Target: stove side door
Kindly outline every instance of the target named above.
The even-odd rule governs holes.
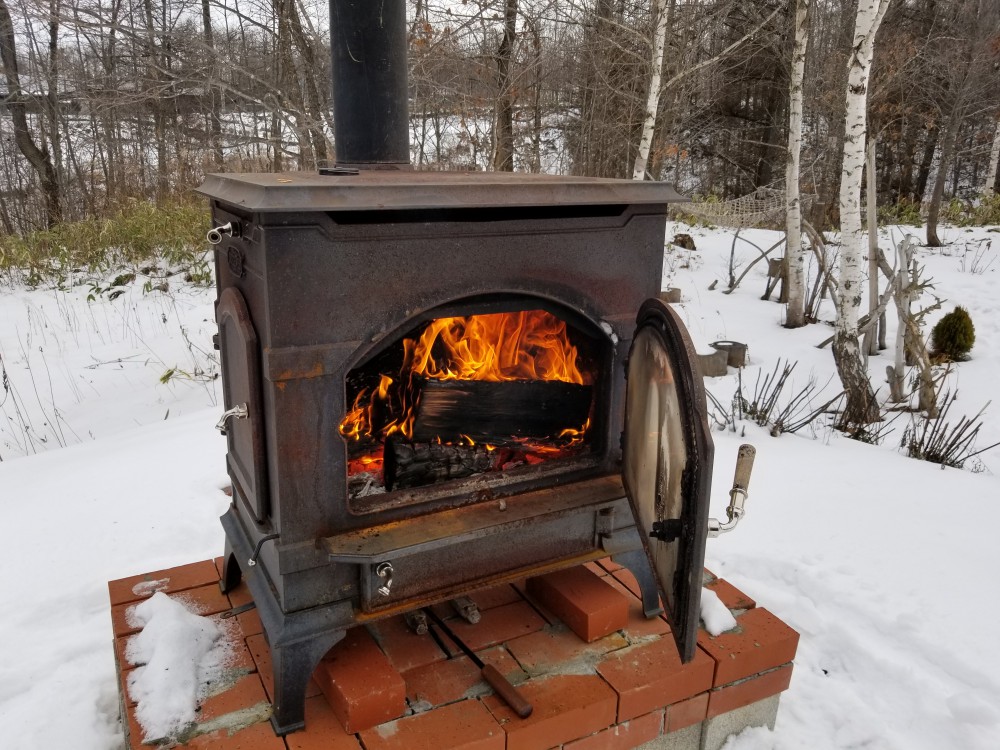
[[[268,516],[268,491],[266,479],[266,459],[263,428],[259,343],[244,298],[236,288],[228,287],[221,293],[217,310],[224,396],[226,410],[245,403],[247,410],[247,418],[230,418],[225,425],[228,443],[227,466],[236,493],[243,498],[259,524]]]
[[[691,661],[695,652],[706,540],[714,447],[709,433],[704,385],[696,365],[696,355],[683,323],[669,306],[652,298],[641,307],[628,361],[623,458],[623,481],[645,550],[651,564],[682,660]]]

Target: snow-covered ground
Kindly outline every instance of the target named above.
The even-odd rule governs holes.
[[[0,289],[0,353],[5,373],[0,398],[0,500],[7,530],[0,554],[0,714],[6,747],[108,749],[121,746],[106,580],[217,556],[224,540],[217,518],[225,508],[224,440],[212,428],[222,408],[211,343],[213,291],[177,284],[168,292],[144,289],[141,277],[113,301],[105,292],[89,303],[86,285],[69,291]],[[992,537],[1000,494],[1000,447],[982,453],[977,471],[948,469],[906,458],[897,447],[908,416],[902,415],[880,447],[848,440],[824,423],[776,438],[750,422],[737,422],[738,433],[717,431],[714,516],[722,515],[737,446],[748,439],[759,449],[746,518],[735,533],[710,541],[707,564],[802,633],[791,689],[783,696],[776,731],[750,730],[730,743],[731,750],[826,748],[898,748],[902,750],[994,750],[1000,746],[1000,641],[991,634],[1000,619],[995,573],[1000,570],[1000,547]],[[770,373],[779,358],[799,362],[791,380],[801,386],[811,377],[832,396],[837,390],[831,353],[815,346],[832,332],[824,324],[791,331],[781,328],[783,306],[759,300],[765,284],[761,263],[732,295],[724,294],[732,234],[671,224],[668,237],[681,230],[693,234],[697,252],[672,250],[666,257],[664,283],[684,290],[680,309],[700,350],[719,338],[749,343],[750,363],[742,378],[751,391],[758,372]],[[931,322],[958,303],[968,308],[976,325],[976,348],[950,377],[960,396],[951,416],[972,415],[992,399],[978,445],[1000,442],[1000,300],[998,296],[1000,233],[948,228],[948,249],[918,252],[945,306],[930,317]],[[734,374],[707,382],[720,403],[728,405],[737,382]],[[872,359],[873,382],[882,385],[891,350]],[[764,249],[778,238],[774,232],[741,233]],[[740,240],[735,256],[742,267],[758,253]],[[975,263],[981,241],[993,238],[993,246]],[[886,247],[904,231],[894,229],[882,238]]]

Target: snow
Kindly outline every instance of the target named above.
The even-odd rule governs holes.
[[[225,441],[212,429],[222,410],[211,340],[213,291],[175,283],[169,293],[143,291],[141,276],[119,299],[86,301],[87,289],[0,289],[0,351],[9,386],[0,391],[0,497],[7,531],[0,554],[0,715],[8,747],[118,750],[121,741],[107,581],[214,557],[224,549],[218,517],[226,508]],[[716,453],[713,516],[723,517],[739,443],[754,442],[758,452],[744,518],[736,530],[709,541],[706,565],[802,633],[791,686],[783,695],[775,730],[750,729],[727,743],[728,750],[780,750],[869,748],[911,750],[996,750],[1000,733],[1000,641],[991,634],[1000,617],[995,576],[1000,567],[1000,548],[993,535],[999,495],[1000,448],[989,449],[963,471],[908,459],[897,447],[909,415],[902,415],[880,446],[849,440],[821,420],[797,433],[776,437],[747,420],[714,434]],[[748,343],[750,363],[741,375],[746,390],[780,359],[797,362],[793,386],[815,379],[821,401],[838,391],[830,350],[815,348],[832,331],[825,323],[784,330],[781,304],[763,302],[764,264],[756,266],[733,294],[724,295],[732,233],[673,224],[667,233],[691,233],[699,249],[667,253],[663,285],[682,288],[684,301],[677,306],[700,352],[720,338]],[[946,228],[944,249],[917,251],[944,304],[929,324],[960,303],[971,312],[977,337],[971,360],[957,365],[949,377],[960,398],[952,410],[971,415],[992,399],[977,445],[1000,442],[1000,298],[996,293],[1000,263],[971,263],[983,240],[997,239],[996,230]],[[736,244],[737,274],[757,253],[742,237],[767,249],[778,234],[747,229]],[[735,370],[706,384],[721,404],[728,407],[738,382]],[[873,358],[870,368],[881,397],[891,350]],[[881,241],[887,249],[908,230],[921,238],[921,229],[888,228]]]
[[[700,608],[700,617],[706,631],[713,636],[717,636],[736,627],[737,623],[735,618],[728,608],[721,601],[716,592],[708,588],[704,588],[701,595]]]
[[[162,592],[157,592],[150,598],[127,610],[127,616],[142,630],[127,641],[126,656],[130,662],[138,665],[128,676],[128,692],[136,702],[136,717],[142,728],[145,741],[173,737],[195,720],[199,698],[204,698],[206,685],[221,677],[221,668],[229,653],[228,644],[218,626],[206,617],[201,617],[187,609],[179,598],[172,598]]]

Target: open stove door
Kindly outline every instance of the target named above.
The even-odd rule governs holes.
[[[694,658],[697,634],[706,540],[714,447],[708,427],[705,394],[693,345],[680,319],[670,307],[653,298],[642,305],[628,359],[623,456],[623,483],[683,662]]]

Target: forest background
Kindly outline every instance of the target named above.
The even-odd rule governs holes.
[[[686,194],[721,201],[765,188],[783,189],[788,142],[790,76],[796,3],[785,0],[408,0],[412,163],[422,169],[495,169],[611,177],[632,177],[642,137],[651,77],[663,77],[645,176],[674,183]],[[333,160],[327,5],[307,0],[0,0],[3,75],[0,79],[0,234],[17,235],[83,218],[112,218],[147,200],[170,207],[194,200],[191,191],[207,172],[309,170]],[[869,133],[875,144],[875,189],[884,220],[919,222],[921,211],[953,221],[970,220],[997,185],[1000,144],[1000,24],[996,4],[990,0],[898,0],[890,5],[879,33],[869,89]],[[806,219],[819,228],[837,227],[845,114],[844,97],[857,1],[811,0],[805,65],[801,188]],[[666,20],[662,69],[654,69],[657,16]]]

